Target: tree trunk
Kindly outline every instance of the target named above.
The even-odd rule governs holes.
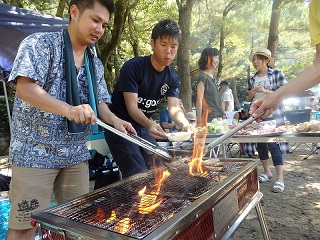
[[[190,73],[189,50],[190,28],[191,20],[191,16],[192,10],[195,0],[176,0],[178,6],[179,14],[179,25],[181,29],[182,37],[178,50],[177,55],[177,60],[178,72],[180,79],[181,83],[180,92],[180,97],[187,112],[192,110],[192,95],[191,78]]]
[[[61,17],[62,19],[64,11],[64,10],[68,0],[59,0],[59,3],[56,14],[57,17]]]
[[[272,11],[271,19],[270,23],[269,32],[268,44],[268,48],[271,52],[272,53],[272,57],[275,58],[276,49],[278,44],[279,37],[278,32],[280,16],[281,11],[280,6],[282,2],[282,0],[273,0]]]
[[[112,69],[110,66],[110,58],[119,44],[120,43],[122,34],[126,20],[131,9],[135,8],[139,2],[139,0],[135,0],[133,4],[130,5],[130,0],[116,0],[115,5],[114,22],[113,27],[111,31],[111,39],[108,41],[109,38],[105,35],[104,37],[100,39],[101,43],[99,45],[100,49],[99,53],[99,57],[106,67],[107,71],[105,75],[106,81],[110,92],[112,92],[113,82],[114,78],[112,75]]]
[[[223,54],[222,54],[224,50],[225,46],[224,41],[225,43],[225,19],[226,21],[225,10],[224,12],[221,24],[220,35],[220,43],[219,58],[218,71],[217,76],[219,80],[222,73],[223,65]]]
[[[128,20],[129,27],[130,39],[130,43],[132,47],[133,51],[135,57],[139,56],[139,41],[135,33],[134,21],[132,17],[131,13],[129,13]]]
[[[237,80],[233,79],[231,81],[231,85],[230,83],[231,87],[233,96],[234,96],[235,110],[239,110],[240,109],[240,105],[238,97],[236,82],[236,81]]]

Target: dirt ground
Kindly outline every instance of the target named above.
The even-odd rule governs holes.
[[[271,240],[282,240],[286,239],[291,240],[320,240],[320,148],[319,154],[315,154],[307,159],[303,159],[310,150],[302,145],[291,154],[285,156],[285,191],[282,193],[274,193],[271,191],[274,183],[274,179],[270,182],[260,184],[260,191],[263,193],[262,206]],[[251,240],[263,239],[261,230],[255,210],[252,210],[246,219],[244,220],[231,239],[236,240],[240,239]],[[274,178],[276,175],[273,165],[271,169]],[[259,163],[258,171],[262,174],[262,168]]]

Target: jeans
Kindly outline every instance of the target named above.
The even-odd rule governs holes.
[[[270,151],[274,167],[275,166],[280,165],[284,165],[283,158],[279,145],[277,143],[271,142],[273,143],[257,143],[257,149],[260,160],[265,160],[269,159],[268,152],[269,151]]]

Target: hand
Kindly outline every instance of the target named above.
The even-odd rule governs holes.
[[[127,132],[129,132],[136,135],[137,134],[136,131],[131,124],[131,123],[125,121],[118,118],[115,122],[114,120],[113,123],[114,128],[120,131],[125,134],[127,134]]]
[[[254,102],[253,101],[252,107],[252,111],[251,115],[254,117],[257,117],[261,112],[265,111],[265,112],[261,117],[261,118],[265,118],[272,114],[272,113],[276,107],[276,103],[273,102],[272,98],[268,97],[264,97],[260,99]]]
[[[166,138],[166,134],[163,130],[160,125],[155,122],[152,122],[150,126],[148,127],[149,135],[154,138],[157,139],[161,139]]]
[[[255,90],[255,92],[265,92],[265,88],[263,87],[256,87]]]
[[[83,105],[74,106],[70,106],[66,109],[65,114],[65,116],[69,119],[67,120],[73,121],[73,120],[78,124],[82,123],[83,124],[95,124],[96,120],[96,116],[94,113],[94,112],[89,104],[81,104]]]
[[[252,89],[247,93],[250,95],[254,95],[256,92],[256,88]]]
[[[182,127],[182,131],[187,132],[195,132],[195,129],[193,125],[188,124],[188,125]]]

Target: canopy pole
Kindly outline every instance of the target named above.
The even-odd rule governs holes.
[[[11,129],[11,116],[9,104],[7,92],[6,87],[6,83],[4,78],[4,74],[2,70],[1,73],[1,80],[0,78],[1,82],[2,80],[4,93],[6,105],[8,117],[10,130],[10,134],[12,134]]]

